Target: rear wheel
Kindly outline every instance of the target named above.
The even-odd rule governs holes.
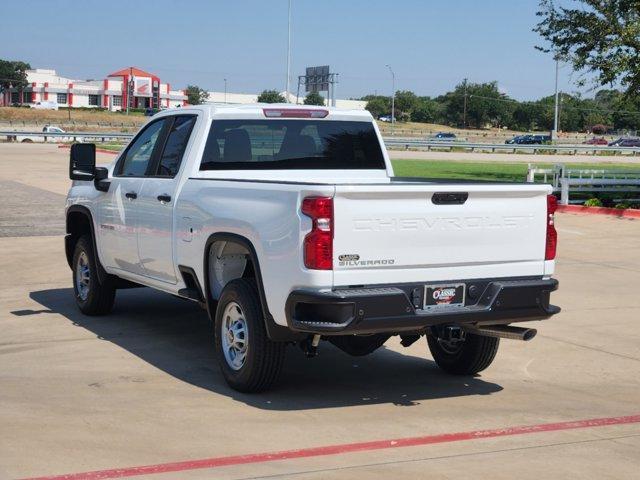
[[[451,341],[442,339],[432,335],[427,336],[428,345],[432,355],[437,365],[445,371],[452,374],[461,375],[470,375],[475,374],[485,369],[493,362],[499,347],[499,338],[496,338],[466,333],[464,340]]]
[[[215,321],[215,341],[218,360],[225,380],[234,389],[245,393],[264,391],[271,387],[279,376],[284,362],[285,344],[281,342],[274,342],[269,339],[267,334],[257,289],[254,282],[246,279],[236,279],[225,285],[218,302]]]
[[[92,240],[89,236],[85,235],[78,240],[75,246],[73,261],[73,281],[76,303],[81,311],[87,315],[103,315],[109,313],[112,309],[115,297],[115,287],[108,277],[105,282],[101,282],[97,274],[97,260],[94,253]]]

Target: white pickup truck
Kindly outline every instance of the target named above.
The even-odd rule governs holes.
[[[232,388],[247,392],[270,388],[281,371],[287,345],[298,344],[311,357],[322,339],[329,341],[352,356],[371,353],[395,334],[406,347],[425,335],[434,360],[448,373],[468,375],[484,370],[494,359],[500,338],[531,339],[536,330],[509,324],[549,318],[561,309],[550,304],[550,294],[559,284],[552,278],[557,238],[553,222],[556,202],[548,185],[396,178],[377,126],[368,112],[287,105],[216,106],[208,105],[168,110],[153,116],[109,167],[95,167],[95,145],[78,143],[71,149],[70,176],[73,181],[66,204],[66,256],[73,273],[74,296],[81,311],[91,316],[110,313],[117,288],[147,286],[197,302],[206,309],[214,327],[215,347],[223,375]]]

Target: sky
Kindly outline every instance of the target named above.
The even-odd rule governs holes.
[[[44,0],[11,1],[3,5],[0,32],[0,58],[27,61],[34,68],[54,68],[60,75],[77,79],[103,79],[109,73],[128,66],[135,66],[156,74],[175,89],[194,84],[208,90],[222,91],[226,77],[229,92],[256,93],[266,89],[284,90],[286,82],[287,16],[288,0],[217,0],[201,1],[149,0]],[[534,50],[541,40],[532,30],[536,23],[537,0],[292,0],[291,29],[291,91],[296,92],[297,78],[307,66],[330,65],[332,72],[339,73],[337,98],[356,98],[371,93],[391,95],[392,76],[385,65],[390,65],[395,73],[397,90],[411,90],[420,95],[437,96],[451,89],[466,77],[471,82],[497,81],[501,91],[518,100],[534,99],[554,93],[555,65],[550,55]],[[574,85],[579,76],[564,64],[560,70],[560,89],[567,92],[590,92]]]

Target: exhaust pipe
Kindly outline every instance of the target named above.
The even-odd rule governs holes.
[[[525,341],[531,340],[537,335],[537,330],[532,328],[526,328],[504,325],[496,325],[492,326],[485,326],[481,327],[469,326],[463,326],[464,330],[468,333],[485,336],[509,339]]]

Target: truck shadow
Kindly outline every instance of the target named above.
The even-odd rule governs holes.
[[[219,370],[213,351],[212,330],[205,312],[192,302],[148,289],[119,290],[113,313],[102,317],[91,317],[81,314],[76,308],[71,287],[31,292],[30,297],[50,311],[64,316],[76,326],[93,332],[99,339],[111,342],[178,379],[204,389],[236,399],[256,408],[281,411],[329,408],[387,403],[403,406],[411,406],[427,400],[473,395],[488,395],[502,390],[502,386],[474,377],[457,377],[443,374],[432,360],[396,352],[384,347],[367,357],[351,357],[326,342],[321,343],[318,358],[307,359],[297,347],[289,347],[282,377],[273,390],[262,394],[248,395],[236,392],[227,386]],[[421,350],[427,356],[425,341],[420,340]]]

